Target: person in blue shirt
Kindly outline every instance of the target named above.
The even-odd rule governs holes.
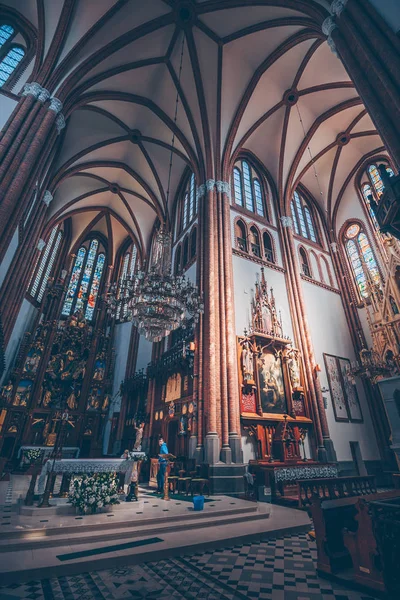
[[[167,459],[162,456],[169,454],[168,448],[166,443],[161,436],[159,442],[160,449],[159,458],[158,463],[159,461],[159,469],[157,477],[157,482],[158,486],[157,493],[162,494],[164,489],[164,484],[167,465]]]

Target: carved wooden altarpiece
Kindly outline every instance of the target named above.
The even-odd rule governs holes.
[[[304,455],[302,447],[307,431],[312,422],[309,416],[308,400],[303,378],[300,351],[294,348],[290,338],[283,333],[282,321],[276,307],[273,289],[268,289],[263,269],[261,269],[261,278],[255,285],[254,297],[252,301],[250,331],[237,339],[238,349],[240,398],[241,406],[241,419],[245,429],[256,439],[257,461],[273,460],[284,463],[301,461]]]

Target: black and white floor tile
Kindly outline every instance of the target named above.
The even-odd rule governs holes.
[[[152,599],[241,600],[245,599],[276,600],[375,600],[371,595],[350,590],[318,577],[315,570],[316,556],[316,546],[305,533],[241,545],[178,558],[67,577],[61,577],[21,584],[15,584],[0,588],[0,600],[87,600]]]

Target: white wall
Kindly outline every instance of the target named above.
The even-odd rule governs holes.
[[[19,238],[18,229],[16,229],[13,236],[9,246],[3,260],[0,265],[0,286],[1,286],[5,278],[10,265],[13,258],[17,249],[18,245]]]
[[[136,371],[143,369],[145,370],[148,364],[151,360],[152,346],[152,342],[148,341],[142,336],[140,336],[139,343],[137,360],[136,367]]]
[[[308,320],[314,348],[316,362],[321,365],[320,380],[322,387],[329,388],[323,356],[323,352],[355,361],[355,355],[340,296],[303,280],[302,284]],[[362,385],[358,380],[357,389],[364,419],[364,423],[352,423],[336,422],[329,391],[325,394],[328,398],[327,418],[331,437],[334,443],[338,461],[347,461],[352,459],[349,441],[359,441],[363,460],[379,460],[379,453],[367,402]]]
[[[3,127],[12,113],[17,104],[17,101],[10,98],[6,96],[0,94],[0,131]]]
[[[9,342],[6,349],[5,356],[6,368],[3,377],[3,381],[8,376],[10,365],[13,365],[19,347],[23,336],[26,331],[31,331],[34,319],[36,316],[38,309],[34,307],[31,303],[24,299],[22,304]]]

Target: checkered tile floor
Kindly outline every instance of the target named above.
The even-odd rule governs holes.
[[[113,600],[127,598],[167,600],[172,599],[221,600],[236,600],[256,598],[262,600],[374,600],[372,596],[352,591],[318,577],[315,570],[316,546],[305,534],[301,534],[223,549],[179,558],[109,570],[12,585],[0,588],[0,600],[87,600],[102,599]]]

